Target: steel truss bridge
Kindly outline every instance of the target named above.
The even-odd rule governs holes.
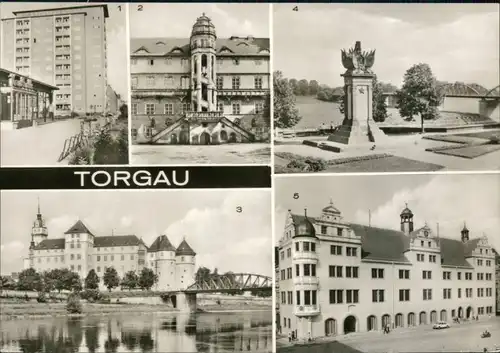
[[[189,293],[206,293],[248,291],[257,290],[272,290],[272,278],[267,276],[243,273],[237,273],[233,274],[213,275],[206,279],[200,279],[183,291]]]
[[[439,88],[443,91],[444,96],[461,97],[466,97],[489,98],[500,98],[500,85],[488,90],[484,87],[480,85],[476,84],[469,84],[458,82],[453,83],[448,83],[439,85]]]

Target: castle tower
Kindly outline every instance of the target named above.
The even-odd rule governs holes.
[[[82,279],[86,278],[90,270],[94,268],[92,257],[94,248],[94,235],[80,219],[74,225],[65,232],[65,265],[71,270],[78,273]]]
[[[31,235],[32,239],[30,247],[30,249],[40,243],[48,237],[48,230],[46,226],[40,210],[40,203],[38,199],[38,210],[36,219],[33,223]]]
[[[191,57],[191,96],[194,110],[199,112],[204,111],[217,111],[216,74],[216,34],[214,25],[208,17],[203,14],[198,18],[193,26],[190,39]]]
[[[466,228],[466,224],[464,221],[464,225],[462,230],[461,231],[461,241],[464,243],[469,241],[469,231],[467,227]]]
[[[186,241],[184,238],[178,247],[175,253],[176,265],[176,290],[183,290],[195,282],[195,258],[196,254]]]
[[[403,210],[400,215],[401,225],[401,231],[407,235],[409,235],[409,233],[413,232],[414,228],[413,219],[413,214],[411,210],[409,209],[407,203],[405,207]]]
[[[151,269],[158,277],[158,281],[155,285],[157,290],[175,290],[176,286],[176,259],[175,255],[176,249],[171,243],[166,235],[160,235],[148,249],[149,256],[153,259],[149,262],[153,265]]]

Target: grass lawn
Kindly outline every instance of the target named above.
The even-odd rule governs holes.
[[[434,153],[436,153],[453,156],[465,158],[472,159],[489,153],[500,150],[500,145],[490,144],[485,145],[477,145],[473,146],[461,147],[454,149],[435,150]]]
[[[457,134],[457,136],[461,136],[472,137],[488,139],[495,136],[498,137],[500,137],[500,130],[496,129],[490,129],[492,130],[487,130],[478,132],[470,133],[465,133]]]

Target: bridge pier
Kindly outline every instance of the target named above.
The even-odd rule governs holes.
[[[196,293],[178,292],[176,295],[176,307],[179,311],[184,312],[195,312],[197,308],[197,302]]]

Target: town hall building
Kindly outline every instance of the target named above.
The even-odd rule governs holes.
[[[153,289],[174,291],[185,289],[195,281],[195,262],[196,254],[184,238],[177,248],[172,245],[166,235],[159,236],[149,247],[139,238],[135,235],[96,236],[80,219],[64,233],[64,237],[58,238],[49,238],[46,224],[38,206],[38,212],[32,227],[29,255],[24,261],[24,269],[33,268],[38,272],[48,271],[58,268],[66,268],[79,274],[81,279],[85,278],[90,270],[94,269],[100,278],[100,287],[105,288],[102,279],[107,267],[114,267],[121,280],[127,272],[132,271],[139,275],[144,267],[150,268],[158,276],[158,280]]]
[[[268,109],[270,93],[270,53],[269,38],[243,37],[217,38],[215,27],[210,18],[204,14],[195,21],[189,38],[131,38],[131,68],[132,102],[131,106],[133,137],[137,143],[183,144],[216,144],[261,141],[268,141],[270,121]]]
[[[340,211],[330,202],[317,217],[295,214],[289,211],[283,235],[279,242],[279,294],[279,328],[285,336],[293,332],[298,339],[381,330],[388,326],[392,329],[429,325],[442,321],[451,322],[453,318],[467,319],[495,315],[495,254],[486,237],[472,238],[466,225],[454,235],[448,234],[446,238],[437,234],[426,224],[418,228],[414,226],[414,215],[408,207],[403,208],[399,219],[400,231],[350,223],[344,220]]]

